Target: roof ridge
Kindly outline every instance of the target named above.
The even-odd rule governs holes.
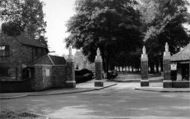
[[[50,60],[52,64],[52,65],[56,65],[55,64],[50,55],[48,53],[47,55]]]

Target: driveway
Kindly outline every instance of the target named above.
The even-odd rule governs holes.
[[[43,96],[31,96],[22,98],[6,100],[0,100],[0,106],[1,116],[7,111],[18,113],[26,112],[40,115],[47,119],[171,119],[188,119],[190,116],[190,97],[189,93],[170,93],[150,92],[135,90],[133,88],[139,86],[139,83],[118,83],[118,85],[105,89],[96,91],[74,94],[55,95]]]

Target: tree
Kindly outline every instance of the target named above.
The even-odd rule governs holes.
[[[96,54],[96,49],[99,47],[101,51],[101,54],[103,58],[104,66],[105,71],[113,67],[114,64],[116,64],[117,59],[121,59],[123,56],[126,59],[130,57],[130,51],[134,51],[140,47],[141,47],[141,32],[139,26],[141,26],[140,20],[140,16],[138,11],[136,8],[137,2],[133,0],[78,0],[76,3],[76,13],[69,21],[67,26],[68,30],[71,34],[67,39],[66,37],[67,46],[70,45],[78,49],[83,48],[83,53],[87,56],[89,60],[93,62]],[[122,62],[117,62],[118,65]]]
[[[164,50],[164,45],[167,41],[168,42],[170,46],[170,50],[172,54],[178,52],[180,47],[182,47],[186,45],[190,40],[188,35],[186,32],[185,28],[183,27],[183,23],[187,22],[189,17],[189,15],[187,11],[186,5],[188,5],[187,1],[183,0],[156,0],[158,1],[152,0],[144,0],[140,2],[142,3],[139,8],[141,12],[142,16],[142,20],[144,24],[144,29],[145,33],[144,40],[148,50],[150,64],[152,71],[154,67],[154,65],[157,65],[157,69],[158,69],[158,65],[161,64],[162,58],[162,54]]]
[[[37,39],[41,37],[42,36],[44,37],[46,22],[44,21],[43,4],[40,0],[1,0],[0,3],[0,19],[4,22],[2,26],[2,31],[7,34],[11,36],[19,35],[22,32],[27,32],[29,36],[33,38],[33,39],[37,38]]]

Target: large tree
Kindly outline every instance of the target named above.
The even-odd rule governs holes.
[[[188,5],[187,1],[185,0],[142,0],[140,6],[140,10],[142,15],[142,19],[144,26],[145,35],[144,37],[144,41],[148,49],[149,59],[151,68],[153,71],[154,65],[157,65],[157,70],[159,63],[162,67],[162,54],[164,50],[164,46],[166,42],[168,42],[170,47],[170,50],[172,54],[178,52],[180,48],[181,47],[185,46],[190,40],[185,28],[183,26],[184,23],[188,22],[189,14],[188,14],[186,5]]]
[[[0,19],[4,22],[2,26],[2,28],[3,32],[11,36],[14,36],[22,34],[20,33],[23,32],[27,32],[29,36],[33,38],[34,39],[38,39],[44,37],[46,22],[44,21],[43,4],[40,0],[1,0],[0,3]]]
[[[140,20],[140,16],[138,11],[136,8],[137,2],[133,0],[77,0],[76,5],[76,14],[69,20],[68,25],[68,32],[70,32],[70,36],[66,39],[67,45],[71,45],[78,49],[83,48],[83,53],[87,56],[90,61],[94,61],[94,59],[96,54],[96,50],[99,46],[104,63],[104,68],[107,72],[110,66],[112,69],[114,64],[120,65],[125,64],[128,59],[130,59],[131,51],[136,51],[141,45],[141,40],[142,42],[141,35],[140,27],[141,25]],[[127,59],[123,62],[115,62],[119,59]]]

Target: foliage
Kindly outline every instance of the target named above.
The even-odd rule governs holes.
[[[46,23],[44,20],[43,5],[43,3],[39,0],[1,0],[0,3],[0,18],[4,23],[2,27],[3,32],[9,35],[13,36],[18,35],[22,32],[24,31],[28,33],[32,38],[39,38],[40,36],[44,36],[45,31]]]
[[[187,17],[190,15],[187,12],[187,7],[185,6],[187,3],[187,1],[183,0],[155,0],[157,1],[151,0],[144,0],[141,2],[143,2],[141,6],[140,5],[140,10],[142,15],[142,19],[145,24],[146,30],[144,41],[148,40],[150,38],[155,37],[165,31],[165,27],[172,22],[183,23],[187,21]],[[177,20],[179,21],[176,21]]]
[[[139,8],[141,12],[142,16],[142,20],[144,24],[144,29],[145,33],[144,40],[147,47],[150,61],[150,65],[155,65],[162,64],[162,55],[164,51],[164,46],[166,42],[168,42],[170,47],[170,50],[172,54],[178,52],[180,48],[181,47],[185,46],[190,40],[185,28],[183,26],[184,23],[188,22],[189,14],[188,14],[186,5],[188,5],[187,1],[183,0],[156,0],[158,1],[152,0],[142,0],[142,3]]]
[[[76,13],[69,21],[67,26],[68,28],[68,32],[71,32],[70,36],[66,39],[67,45],[73,45],[74,47],[79,49],[82,48],[85,55],[87,55],[90,61],[94,61],[94,58],[96,54],[96,50],[99,46],[104,62],[104,66],[108,68],[110,65],[114,65],[116,60],[123,57],[128,58],[126,54],[130,54],[130,51],[133,51],[139,48],[141,44],[141,32],[139,27],[141,26],[139,13],[136,9],[137,2],[133,0],[78,0],[76,3]],[[116,62],[119,64],[120,62]]]

